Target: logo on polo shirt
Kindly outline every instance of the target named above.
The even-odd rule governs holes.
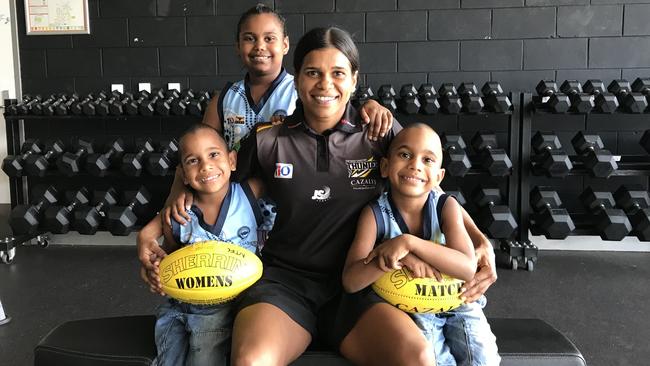
[[[377,175],[372,172],[377,172],[379,164],[375,157],[371,157],[366,159],[346,160],[346,164],[348,171],[348,176],[350,179],[350,183],[353,189],[360,190],[375,189],[377,185],[377,179],[373,177]]]
[[[324,202],[330,199],[330,193],[331,192],[330,187],[326,186],[324,186],[320,189],[318,189],[314,190],[313,197],[312,195],[311,199],[319,202]]]
[[[245,239],[249,235],[251,231],[249,227],[247,226],[244,226],[240,227],[237,233],[237,234],[241,239]]]
[[[293,166],[292,164],[284,163],[276,163],[276,167],[274,173],[274,177],[276,178],[287,179],[291,179],[293,174]]]

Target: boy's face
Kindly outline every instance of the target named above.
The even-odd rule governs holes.
[[[203,128],[184,136],[181,142],[180,150],[181,152],[181,162],[183,173],[184,183],[191,186],[194,190],[200,193],[215,193],[228,188],[231,172],[236,169],[236,153],[233,151],[228,151],[225,141],[219,137],[217,133],[208,128]]]
[[[391,191],[410,197],[419,197],[423,195],[428,195],[430,191],[439,185],[443,178],[445,171],[441,168],[442,158],[442,152],[440,138],[432,129],[424,127],[414,127],[402,130],[391,143],[388,156],[382,159],[380,168],[382,177],[388,178],[391,186]]]
[[[273,14],[265,13],[251,16],[243,23],[238,36],[237,50],[244,65],[250,73],[257,75],[265,75],[279,72],[281,68],[284,55],[286,55],[289,49],[289,42],[288,37],[284,36],[284,30],[278,18]]]

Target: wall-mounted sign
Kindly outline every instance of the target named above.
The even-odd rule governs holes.
[[[88,0],[24,0],[25,5],[26,31],[27,35],[49,35],[72,34],[90,34],[89,19]]]

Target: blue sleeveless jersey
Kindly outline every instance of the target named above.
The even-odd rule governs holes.
[[[172,232],[175,239],[180,245],[186,245],[201,241],[216,240],[236,244],[254,253],[257,253],[257,228],[262,220],[254,195],[248,186],[232,182],[223,203],[217,219],[214,225],[205,224],[201,210],[194,204],[188,213],[192,219],[185,225],[181,225],[176,221],[172,219]]]
[[[408,228],[396,207],[393,203],[389,193],[384,191],[377,200],[372,202],[370,205],[374,215],[377,228],[377,244],[408,232]],[[429,195],[423,214],[423,234],[422,239],[428,240],[445,245],[445,238],[441,229],[442,225],[440,220],[442,207],[448,195],[432,191]]]
[[[233,83],[228,83],[220,95],[218,106],[219,115],[223,125],[224,136],[230,148],[238,149],[238,142],[249,134],[258,123],[270,121],[272,116],[281,116],[286,117],[294,112],[297,93],[294,86],[294,77],[283,69],[256,106],[251,96],[247,80],[248,76],[243,80]]]

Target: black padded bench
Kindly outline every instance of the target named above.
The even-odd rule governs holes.
[[[34,366],[127,366],[149,366],[156,353],[153,333],[155,318],[150,315],[144,315],[70,321],[60,325],[43,338],[35,348]],[[520,319],[492,318],[489,321],[496,337],[502,361],[501,365],[536,366],[548,365],[559,366],[585,366],[586,362],[580,352],[564,335],[547,323],[538,319]],[[315,347],[311,348],[291,365],[298,366],[348,366],[351,364],[335,353]]]

